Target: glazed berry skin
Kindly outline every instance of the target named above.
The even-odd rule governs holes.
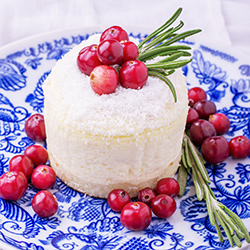
[[[0,197],[4,199],[9,200],[15,201],[18,200],[23,197],[28,187],[28,182],[26,177],[22,172],[18,171],[11,171],[4,173],[0,178]]]
[[[235,159],[242,159],[247,158],[250,154],[250,141],[246,136],[240,135],[242,136],[237,136],[231,139],[229,143],[230,153],[231,157]]]
[[[151,221],[152,217],[152,213],[150,208],[149,207],[149,206],[142,202],[138,201],[136,202],[131,202],[125,205],[122,210],[121,212],[120,221],[122,225],[130,230],[136,231],[140,231],[146,229],[149,225]]]
[[[45,128],[44,119],[43,115],[37,113],[32,115],[31,115],[25,123],[25,125],[24,129],[28,137],[32,140],[38,142],[42,142],[46,140],[46,135]]]
[[[146,66],[143,62],[136,60],[130,60],[132,61],[128,61],[123,64],[122,65],[119,71],[119,77],[121,86],[125,88],[139,89],[143,87],[146,83],[148,78],[148,70]]]
[[[227,140],[222,136],[214,136],[207,138],[202,144],[201,148],[201,152],[204,159],[208,162],[212,164],[216,164],[224,161],[228,158],[229,154],[229,144]]]
[[[202,119],[208,119],[210,115],[216,113],[217,109],[215,104],[214,103],[214,102],[207,100],[201,100],[197,102],[196,102],[193,107],[197,112],[199,114],[199,118]]]
[[[54,170],[50,167],[46,165],[40,165],[35,168],[31,176],[31,181],[35,188],[36,187],[38,189],[48,189],[52,187],[55,184],[56,180],[56,174]]]
[[[156,194],[153,189],[152,189],[148,187],[146,188],[145,188],[139,191],[138,196],[138,200],[145,203],[150,206],[151,205],[151,201],[156,197]]]
[[[207,99],[207,95],[205,91],[202,88],[198,87],[194,87],[188,90],[188,95],[189,105],[192,106],[197,102],[201,100],[203,100]]]
[[[156,189],[156,193],[159,194],[166,194],[172,197],[174,197],[178,196],[180,189],[179,183],[173,178],[162,178],[157,182]]]
[[[229,131],[230,125],[230,121],[228,117],[225,114],[221,113],[217,113],[210,115],[208,121],[213,124],[216,130],[217,134],[218,135],[222,135]]]
[[[97,55],[100,62],[106,65],[110,65],[119,64],[122,62],[123,58],[123,48],[121,44],[121,43],[116,40],[112,39],[108,39],[110,40],[105,40],[101,42],[98,46],[97,51]]]
[[[9,163],[9,171],[21,171],[26,177],[28,179],[30,178],[34,168],[34,166],[32,162],[29,158],[24,155],[14,155],[16,156],[12,157]]]
[[[98,46],[95,44],[88,46],[83,48],[79,53],[77,59],[77,64],[80,71],[85,74],[89,76],[94,68],[97,66],[102,64],[99,59],[97,55],[97,50]]]
[[[162,218],[167,218],[171,216],[172,216],[176,209],[176,203],[173,197],[170,196],[166,194],[161,194],[156,197],[156,198],[152,200],[151,207],[153,212],[157,217]]]
[[[57,211],[58,209],[58,205],[56,197],[50,192],[46,190],[41,190],[43,191],[40,191],[33,197],[32,202],[32,207],[35,213],[39,216],[45,218],[53,216]]]
[[[119,81],[119,77],[115,69],[107,65],[100,65],[96,67],[95,67],[90,76],[90,84],[95,93],[100,94],[98,95],[106,94],[110,94],[114,92],[118,85]]]
[[[191,126],[189,131],[191,140],[197,145],[200,146],[206,138],[217,135],[216,134],[216,131],[214,127],[209,121],[201,119],[200,119],[197,121],[193,122]]]
[[[111,26],[102,33],[100,38],[100,42],[101,42],[108,39],[114,39],[120,42],[121,41],[129,41],[129,37],[126,31],[119,26]]]
[[[107,200],[109,206],[113,211],[117,212],[121,212],[122,209],[126,204],[130,202],[130,197],[128,193],[125,190],[121,189],[113,189],[109,194]]]
[[[139,54],[138,48],[136,44],[130,41],[121,41],[121,44],[123,48],[123,60],[121,61],[125,62],[131,60],[136,60],[138,58]]]
[[[47,162],[48,158],[48,153],[46,149],[43,146],[39,145],[31,145],[26,148],[24,152],[24,155],[30,159],[35,166],[42,165],[43,165]]]

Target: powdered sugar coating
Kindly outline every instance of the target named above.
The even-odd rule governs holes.
[[[139,134],[164,127],[169,125],[187,110],[187,92],[185,80],[181,70],[170,76],[170,78],[176,88],[177,96],[177,103],[174,102],[173,96],[168,86],[162,81],[153,77],[149,77],[146,85],[141,90],[127,89],[119,86],[114,93],[107,95],[99,95],[94,92],[90,86],[89,77],[81,73],[78,68],[76,61],[79,51],[84,47],[93,44],[98,44],[100,35],[92,35],[88,40],[76,46],[59,61],[47,79],[43,87],[45,92],[46,104],[50,108],[48,112],[52,112],[57,120],[59,120],[66,130],[70,128],[82,134],[87,134],[103,136],[126,136]]]

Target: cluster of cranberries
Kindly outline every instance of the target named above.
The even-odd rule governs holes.
[[[187,118],[187,122],[186,126],[189,130],[189,134],[191,139],[196,145],[201,147],[201,152],[205,160],[210,163],[215,164],[219,163],[227,159],[230,154],[232,158],[239,159],[244,159],[250,155],[250,142],[248,138],[244,136],[237,136],[233,138],[228,142],[226,138],[221,135],[225,134],[230,128],[230,123],[229,119],[226,115],[222,113],[218,113],[216,106],[212,101],[207,100],[207,96],[205,91],[199,87],[193,87],[188,92],[189,104],[190,106]]]
[[[28,187],[28,180],[32,183],[34,187],[40,190],[32,199],[32,207],[36,214],[42,217],[49,217],[55,214],[58,209],[58,204],[55,196],[47,190],[53,186],[56,180],[56,175],[53,169],[45,164],[48,160],[48,155],[47,151],[43,146],[34,144],[34,145],[29,146],[25,149],[24,154],[16,155],[9,160],[9,171],[1,175],[0,180],[0,197],[4,199],[14,201],[20,199],[25,193]],[[37,142],[43,142],[46,138],[45,128],[43,115],[39,114],[34,114],[25,122],[25,132],[29,138]]]
[[[122,225],[127,228],[131,230],[138,231],[143,230],[148,227],[151,221],[152,217],[151,209],[155,215],[160,218],[168,218],[175,212],[176,208],[176,203],[174,198],[179,194],[180,187],[178,183],[175,179],[171,178],[163,178],[158,181],[155,191],[148,187],[143,189],[139,191],[138,196],[138,201],[131,202],[131,199],[129,195],[125,190],[121,189],[115,189],[109,193],[107,201],[111,209],[116,212],[121,212],[120,219]]]
[[[90,85],[95,92],[100,95],[113,93],[119,84],[125,88],[140,89],[145,85],[148,77],[148,72],[147,68],[143,62],[137,60],[139,53],[136,44],[129,40],[129,36],[125,30],[118,26],[112,26],[104,31],[101,35],[99,45],[95,44],[85,47],[80,51],[77,60],[77,64],[80,71],[90,77]]]

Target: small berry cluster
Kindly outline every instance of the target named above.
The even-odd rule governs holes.
[[[34,187],[40,190],[32,199],[32,207],[36,214],[42,217],[49,217],[55,214],[58,209],[58,204],[55,196],[47,190],[53,186],[56,180],[56,175],[53,169],[45,164],[48,160],[48,152],[43,146],[34,144],[34,145],[29,146],[25,149],[24,154],[16,155],[9,160],[9,171],[3,174],[0,178],[0,197],[4,199],[14,201],[20,199],[25,193],[28,187],[28,180],[32,183]],[[29,138],[37,142],[43,142],[46,138],[45,128],[43,115],[39,114],[34,114],[25,122],[25,132]]]
[[[230,154],[232,158],[239,159],[244,159],[250,155],[250,142],[248,138],[244,136],[240,135],[233,138],[228,142],[225,137],[221,136],[228,131],[230,127],[230,123],[229,119],[225,114],[221,113],[217,113],[217,109],[215,104],[211,101],[207,100],[207,96],[205,91],[199,87],[193,87],[188,92],[189,104],[190,106],[187,118],[186,128],[189,129],[189,134],[191,139],[196,145],[201,147],[201,152],[204,159],[208,162],[212,164],[216,164],[221,162],[227,159]]]
[[[139,54],[136,44],[129,40],[129,36],[125,30],[118,26],[112,26],[104,31],[101,35],[99,45],[95,44],[85,47],[79,52],[77,59],[77,64],[80,71],[90,77],[90,84],[95,93],[100,95],[113,93],[119,84],[125,88],[140,89],[145,85],[148,77],[148,70],[145,64],[137,59]],[[119,67],[118,73],[116,71]]]
[[[122,225],[127,228],[131,230],[138,231],[143,230],[148,227],[150,223],[152,218],[152,214],[151,209],[156,216],[160,218],[167,218],[171,216],[175,212],[176,208],[176,203],[174,198],[179,194],[180,187],[177,181],[173,178],[163,178],[158,181],[155,191],[148,187],[143,189],[139,191],[138,196],[138,201],[131,202],[131,199],[129,195],[125,190],[121,189],[117,189],[113,190],[109,193],[107,201],[109,206],[113,211],[117,212],[121,212],[120,219]]]

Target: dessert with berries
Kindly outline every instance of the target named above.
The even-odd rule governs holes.
[[[191,58],[176,60],[183,56],[190,56],[187,45],[171,45],[177,40],[179,25],[169,33],[168,26],[179,16],[175,14],[172,19],[140,43],[124,31],[121,27],[113,26],[106,30],[101,34],[95,34],[75,47],[58,62],[43,85],[45,99],[44,106],[44,112],[49,160],[58,177],[71,187],[92,196],[106,198],[113,189],[125,189],[132,198],[138,195],[138,191],[146,187],[155,188],[157,181],[164,177],[173,177],[179,165],[183,135],[185,127],[188,109],[188,99],[186,83],[181,67],[189,62]],[[179,34],[180,38],[197,33],[199,29]]]

